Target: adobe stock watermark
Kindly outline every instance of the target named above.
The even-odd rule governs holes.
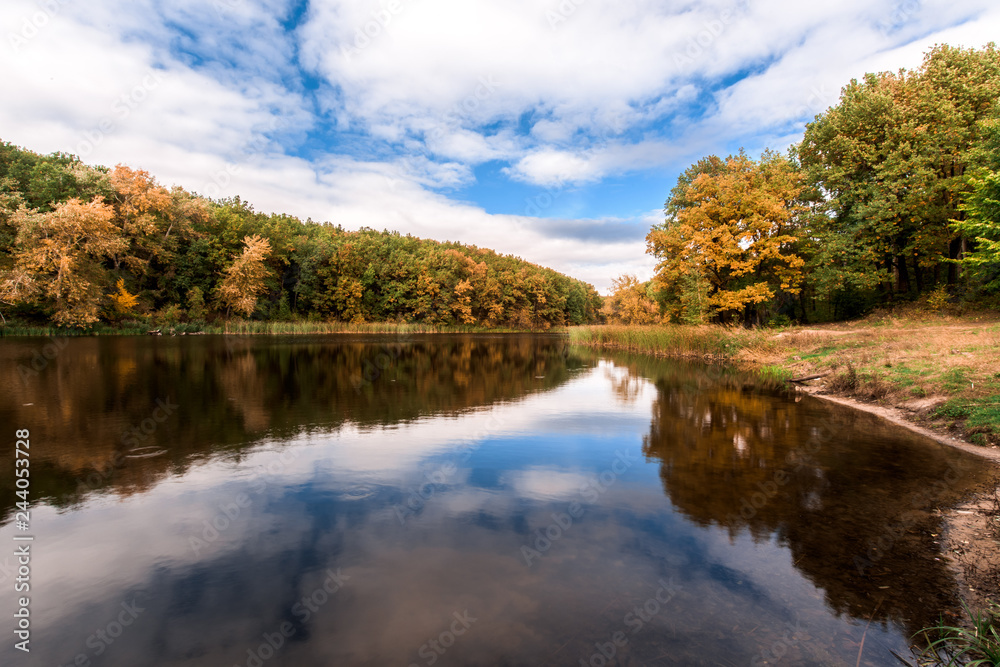
[[[460,101],[454,104],[442,117],[443,125],[438,125],[427,135],[430,140],[439,140],[445,137],[446,132],[458,127],[461,127],[465,119],[479,109],[482,104],[496,93],[497,89],[502,87],[502,83],[492,74],[478,77],[477,84],[472,92]]]
[[[33,350],[30,365],[18,364],[17,371],[22,382],[27,387],[29,380],[37,377],[48,368],[49,364],[56,359],[68,343],[68,338],[64,336],[58,337],[49,337],[49,342]]]
[[[640,457],[616,450],[616,457],[609,468],[597,475],[579,490],[582,501],[572,501],[565,512],[551,514],[552,522],[544,528],[539,528],[534,531],[535,539],[532,543],[522,545],[520,551],[526,565],[530,567],[553,547],[574,524],[574,520],[578,520],[584,515],[586,510],[584,503],[592,504],[597,502],[600,498]]]
[[[246,0],[213,0],[212,6],[218,18],[230,18],[226,15],[232,14],[236,10],[246,5]]]
[[[389,0],[381,8],[371,13],[371,18],[362,25],[355,28],[352,41],[348,44],[341,44],[341,54],[348,63],[370,45],[384,32],[389,32],[391,23],[408,5],[413,4],[414,0]]]
[[[545,16],[551,31],[555,31],[575,14],[578,8],[587,2],[587,0],[561,0],[555,9],[550,9],[545,12]]]
[[[453,461],[447,461],[434,471],[425,475],[426,482],[415,488],[411,488],[409,495],[405,501],[394,506],[393,511],[402,526],[410,516],[421,511],[437,491],[437,487],[446,484],[452,475],[458,471],[458,465]],[[461,455],[461,462],[467,462],[474,452],[480,448],[484,439],[491,433],[503,425],[504,420],[492,413],[486,424],[475,432],[471,438],[460,447],[458,451]]]
[[[242,492],[237,494],[229,501],[218,505],[218,509],[212,517],[203,521],[199,535],[190,535],[188,542],[195,556],[200,556],[202,552],[207,549],[219,539],[253,503],[253,499],[248,493]],[[298,458],[298,450],[290,447],[285,450],[277,459],[263,468],[263,474],[260,469],[255,470],[249,481],[251,493],[259,494],[266,490],[267,484],[264,474],[274,475],[284,470],[289,465]]]
[[[688,37],[683,52],[674,55],[674,64],[677,69],[683,69],[693,64],[704,55],[717,40],[722,37],[728,28],[735,20],[739,10],[748,7],[750,1],[744,0],[733,7],[722,11],[714,17],[703,22],[700,31]]]
[[[835,93],[829,90],[824,82],[817,87],[815,85],[810,89],[808,97],[795,109],[793,118],[798,119],[816,115],[819,112],[827,108],[837,101],[839,93]]]
[[[412,344],[412,338],[402,336],[397,342],[384,346],[374,357],[363,359],[361,373],[351,379],[352,386],[356,393],[360,392],[364,387],[370,386],[375,382],[401,357],[406,345]]]
[[[628,628],[633,636],[642,631],[650,621],[666,607],[683,588],[671,578],[667,581],[661,579],[657,582],[659,587],[654,594],[641,604],[637,605],[623,617],[623,625]],[[607,642],[595,642],[595,651],[586,659],[582,658],[578,661],[582,667],[604,667],[610,663],[620,651],[628,645],[629,640],[625,631],[619,630],[612,633]]]
[[[731,513],[726,517],[726,524],[732,526],[738,525],[744,521],[748,521],[754,518],[760,510],[766,506],[791,479],[790,473],[784,469],[778,469],[771,475],[771,479],[757,484],[758,490],[740,499],[738,515]],[[794,472],[798,472],[808,466],[816,466],[817,462],[814,457],[833,436],[834,430],[828,425],[824,424],[822,434],[813,436],[802,446],[792,450],[786,454],[785,461],[786,465],[795,465]]]
[[[628,127],[628,118],[617,112],[612,118],[595,123],[599,130],[589,136],[589,146],[585,154],[591,156],[606,148],[612,141],[621,137]],[[541,193],[525,199],[524,215],[528,217],[540,217],[542,213],[554,205],[563,194],[567,183],[562,182],[545,188]]]
[[[428,667],[434,664],[456,643],[457,639],[466,633],[478,619],[471,616],[467,609],[460,613],[456,611],[452,615],[454,619],[448,628],[440,633],[437,637],[429,640],[421,646],[418,652],[418,656],[426,661],[422,663]],[[420,663],[411,663],[408,667],[421,667]]]
[[[897,30],[910,20],[922,8],[922,4],[920,0],[905,0],[895,4],[889,14],[878,21],[875,26],[886,36]]]
[[[42,31],[53,19],[67,2],[67,0],[36,0],[39,9],[23,19],[17,31],[9,31],[8,36],[8,41],[12,49],[17,52]]]
[[[239,162],[227,162],[224,167],[219,169],[212,173],[199,191],[204,196],[210,199],[218,199],[233,182],[233,177],[243,172],[242,164],[251,156],[261,153],[269,142],[269,135],[287,128],[291,126],[291,122],[280,116],[271,115],[265,129],[256,131],[251,140],[247,142],[243,150],[244,156]]]
[[[478,77],[477,83],[472,91],[461,100],[452,105],[450,109],[444,113],[432,129],[426,132],[424,138],[426,142],[439,142],[455,131],[462,128],[465,121],[503,85],[491,74]],[[412,159],[406,157],[401,161],[403,166],[402,171],[407,174],[417,171],[417,166]],[[394,192],[403,179],[394,178],[386,173],[383,177],[390,190]]]
[[[287,611],[299,621],[299,627],[303,627],[313,615],[319,612],[344,586],[351,577],[344,574],[339,567],[337,570],[327,569],[325,573],[326,577],[323,583],[310,594],[304,596]],[[269,660],[275,656],[298,631],[291,621],[283,621],[272,631],[261,634],[262,641],[256,646],[246,649],[247,658],[243,663],[234,664],[234,667],[261,667]]]
[[[119,610],[111,620],[106,623],[87,638],[85,645],[90,651],[78,653],[65,667],[90,667],[92,663],[92,658],[100,658],[135,622],[146,609],[137,605],[137,598],[133,597],[131,602],[122,602]]]
[[[159,87],[167,77],[166,71],[157,69],[150,69],[142,79],[128,90],[120,95],[111,105],[111,114],[101,119],[98,123],[96,128],[83,132],[83,140],[77,143],[75,151],[79,157],[84,158],[91,154],[110,135],[117,131],[121,123],[125,120],[140,106],[147,100],[151,93]]]

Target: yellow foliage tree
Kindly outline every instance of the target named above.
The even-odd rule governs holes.
[[[797,200],[803,187],[801,174],[788,160],[772,152],[765,152],[760,161],[754,161],[741,152],[710,172],[702,173],[674,194],[667,207],[677,211],[662,226],[654,227],[647,236],[647,251],[659,259],[653,288],[660,294],[673,295],[683,309],[703,311],[704,289],[691,286],[704,280],[708,283],[707,307],[722,314],[744,314],[748,309],[771,301],[779,290],[792,295],[799,292],[804,261],[796,252],[800,219],[807,208]],[[697,297],[699,304],[683,302]]]
[[[77,199],[71,199],[47,214],[20,208],[10,220],[17,229],[17,243],[13,268],[0,274],[0,300],[11,303],[45,304],[53,309],[52,320],[60,326],[86,326],[98,321],[98,311],[103,295],[99,286],[106,281],[106,272],[101,261],[115,256],[128,246],[114,220],[114,210],[98,199],[86,204]]]
[[[270,242],[258,235],[244,237],[244,251],[224,272],[223,280],[216,289],[216,296],[223,306],[249,317],[256,307],[258,296],[264,292],[266,279],[271,275],[265,263],[271,252]]]
[[[116,266],[123,263],[134,271],[142,271],[150,258],[161,252],[159,233],[165,226],[167,235],[173,224],[171,213],[174,207],[174,199],[166,188],[159,185],[147,171],[134,170],[119,163],[109,176],[109,181],[113,189],[112,203],[124,235],[130,242],[129,251],[116,258]]]
[[[112,318],[118,320],[132,313],[138,301],[138,297],[130,293],[125,287],[125,282],[124,278],[119,278],[116,284],[117,291],[108,295],[110,303],[109,311]]]
[[[605,298],[601,311],[609,323],[626,324],[653,324],[659,320],[657,304],[647,294],[645,286],[634,275],[624,274],[612,280],[612,294]]]

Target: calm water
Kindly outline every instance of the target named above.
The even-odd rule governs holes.
[[[0,416],[6,443],[0,458],[1,543],[14,544],[14,429],[31,429],[32,510],[31,656],[13,650],[12,626],[3,628],[0,664],[45,665],[269,665],[856,665],[863,638],[862,665],[894,665],[893,650],[907,655],[907,636],[956,605],[954,580],[936,542],[942,526],[935,509],[983,480],[976,460],[858,414],[813,400],[754,389],[741,375],[719,369],[580,349],[555,336],[316,337],[237,339],[207,337],[75,339],[45,351],[43,338],[0,341]],[[0,550],[3,617],[14,607],[11,548]]]

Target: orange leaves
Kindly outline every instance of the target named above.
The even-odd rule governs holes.
[[[56,309],[52,319],[60,325],[85,326],[97,321],[97,314],[102,296],[98,288],[102,273],[100,262],[125,248],[126,244],[113,220],[113,210],[99,200],[86,203],[72,198],[49,213],[32,212],[22,208],[12,217],[12,222],[18,229],[18,241],[14,267],[0,278],[0,296],[13,302],[39,301],[50,303]]]
[[[148,172],[140,170],[133,170],[123,165],[118,165],[109,176],[109,180],[114,190],[113,201],[123,232],[128,236],[146,236],[155,232],[159,222],[166,217],[171,207],[172,199],[169,191],[158,185]]]
[[[244,251],[224,273],[224,277],[216,291],[217,298],[225,306],[247,317],[251,315],[256,307],[257,298],[265,289],[265,281],[271,274],[265,263],[271,252],[270,242],[258,235],[244,237]]]
[[[690,184],[683,188],[681,180],[667,209],[677,213],[664,226],[653,229],[647,237],[647,249],[659,259],[656,279],[663,291],[677,293],[679,284],[689,284],[692,272],[709,284],[709,304],[721,311],[742,311],[748,306],[770,300],[778,287],[795,294],[802,279],[804,260],[793,251],[799,237],[789,232],[796,230],[807,208],[798,200],[803,188],[802,176],[787,159],[768,151],[756,162],[742,152],[727,159],[724,166],[716,164],[714,169],[690,179]],[[680,295],[681,308],[688,308]],[[702,295],[701,287],[692,293]]]
[[[657,305],[648,297],[645,286],[633,275],[624,274],[612,280],[612,294],[604,300],[604,304],[601,311],[610,323],[633,324],[650,324],[659,321]]]

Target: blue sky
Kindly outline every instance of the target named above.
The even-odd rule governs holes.
[[[804,123],[836,101],[841,86],[866,72],[918,67],[924,52],[935,43],[980,47],[1000,33],[1000,9],[993,0],[849,0],[811,5],[784,0],[686,1],[618,0],[171,0],[6,0],[0,7],[0,60],[7,91],[0,101],[0,138],[44,153],[59,150],[77,153],[88,163],[146,168],[162,182],[216,197],[240,195],[259,210],[285,212],[354,229],[365,226],[494,248],[587,280],[603,292],[621,272],[650,278],[654,260],[645,254],[644,235],[662,216],[662,206],[680,171],[703,155],[785,148],[800,139]]]

